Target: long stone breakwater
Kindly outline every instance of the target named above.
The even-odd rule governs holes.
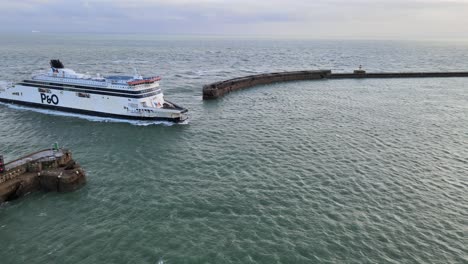
[[[63,149],[48,149],[36,152],[5,164],[2,172],[0,172],[0,203],[21,197],[31,192],[42,190],[46,191],[65,192],[75,191],[86,183],[86,176],[84,171],[72,158],[72,154],[69,150]]]
[[[334,73],[330,70],[295,71],[289,72],[265,73],[266,74],[253,75],[226,80],[206,85],[203,88],[203,99],[205,100],[216,99],[230,92],[256,86],[281,82],[309,80],[334,79],[351,79],[374,78],[437,78],[460,77],[468,77],[468,72],[394,72],[368,73],[361,69],[355,71],[352,73]]]

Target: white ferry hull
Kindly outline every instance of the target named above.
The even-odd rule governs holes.
[[[105,94],[99,94],[73,91],[69,91],[65,88],[57,88],[49,87],[45,89],[31,85],[26,86],[19,84],[4,88],[0,88],[0,102],[10,103],[29,106],[83,114],[95,116],[119,118],[137,120],[164,120],[174,122],[181,122],[187,119],[187,110],[179,107],[177,109],[155,108],[150,108],[142,107],[141,104],[145,102],[149,102],[159,95],[154,95],[149,97],[139,98],[131,98],[121,95],[115,95],[111,93]]]

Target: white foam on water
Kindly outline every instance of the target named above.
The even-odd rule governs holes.
[[[166,126],[181,125],[188,125],[190,121],[186,120],[179,123],[175,123],[167,121],[160,121],[138,120],[131,120],[115,118],[105,117],[100,117],[88,115],[72,113],[65,112],[53,110],[36,108],[11,104],[0,102],[0,104],[8,107],[14,109],[26,111],[31,111],[39,113],[53,115],[57,116],[72,117],[84,119],[95,122],[114,123],[127,123],[133,125],[139,126],[162,125]]]

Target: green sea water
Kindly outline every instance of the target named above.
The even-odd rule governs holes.
[[[104,75],[131,73],[134,66],[144,75],[161,75],[166,98],[190,109],[190,121],[183,125],[139,123],[71,115],[0,105],[0,152],[9,160],[50,146],[55,142],[73,151],[74,157],[88,173],[88,184],[74,193],[35,193],[0,206],[0,263],[379,263],[467,263],[468,175],[468,78],[433,79],[331,80],[284,83],[257,87],[232,93],[216,101],[202,101],[201,94],[202,84],[238,76],[271,71],[328,68],[338,71],[351,71],[361,64],[369,71],[468,70],[468,43],[420,42],[277,40],[187,38],[139,36],[39,35],[8,35],[0,37],[0,80],[19,81],[35,71],[47,68],[49,58],[59,58],[68,67],[80,72],[100,73]]]

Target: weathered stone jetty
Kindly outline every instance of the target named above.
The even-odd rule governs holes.
[[[72,158],[72,154],[69,150],[63,149],[46,149],[4,164],[4,171],[0,173],[0,203],[18,198],[32,192],[41,190],[45,191],[66,192],[74,191],[82,186],[86,183],[86,176],[84,170]]]
[[[313,80],[330,79],[352,79],[375,78],[437,78],[460,77],[468,77],[468,72],[386,72],[368,73],[360,67],[360,68],[352,73],[334,73],[330,70],[322,70],[300,71],[269,73],[246,76],[213,83],[203,86],[203,99],[205,100],[216,99],[230,92],[260,85],[291,81]]]

